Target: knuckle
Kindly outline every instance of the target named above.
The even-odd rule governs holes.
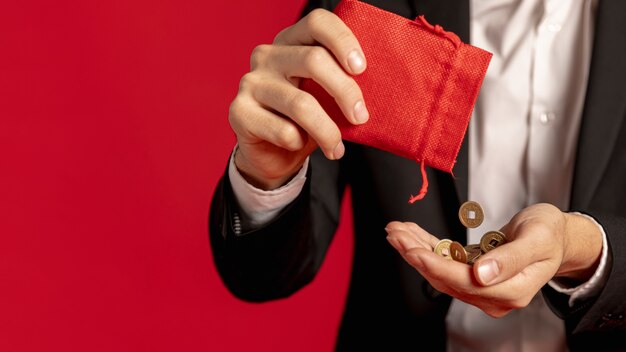
[[[286,124],[279,128],[275,132],[275,136],[277,143],[289,149],[295,150],[300,147],[300,137],[298,129],[294,126],[290,124]]]
[[[528,230],[539,235],[544,235],[542,236],[548,235],[551,231],[551,227],[547,224],[544,222],[539,221],[535,221],[533,222],[529,222],[527,226],[528,226]]]
[[[308,27],[312,27],[317,26],[321,21],[325,21],[323,20],[328,17],[329,13],[329,11],[319,8],[312,10],[305,18]]]
[[[337,15],[326,10],[320,9],[316,9],[305,17],[306,23],[306,27],[313,37],[323,36],[328,37],[330,47],[339,49],[339,53],[344,52],[358,44],[358,41],[352,32]]]
[[[414,233],[418,233],[420,230],[419,226],[416,224],[412,222],[405,222],[405,224],[410,231]]]
[[[328,117],[323,114],[319,105],[313,96],[305,92],[301,92],[293,97],[290,102],[290,116],[297,117],[297,120],[301,120],[305,124],[306,128],[314,137],[320,146],[326,149],[335,147],[341,139],[341,134],[338,128]]]
[[[237,96],[231,103],[229,107],[229,121],[233,119],[237,119],[243,115],[243,104],[241,103],[241,99]]]
[[[324,64],[327,60],[329,55],[325,48],[317,46],[310,48],[307,52],[304,59],[304,64],[307,69],[312,72],[318,71]]]
[[[250,72],[243,75],[240,81],[239,88],[240,91],[247,91],[253,88],[257,82],[257,76]]]
[[[255,47],[251,53],[250,64],[251,69],[255,69],[257,67],[264,64],[268,57],[271,50],[271,45],[262,44]]]
[[[239,127],[241,122],[245,115],[245,109],[244,105],[239,97],[236,97],[231,103],[229,107],[228,121],[231,127],[235,132],[239,131]]]
[[[333,30],[336,26],[336,21],[342,21],[334,14],[326,10],[322,9],[315,9],[310,14],[305,17],[305,26],[308,31],[313,37],[317,37],[326,34],[330,34],[332,30],[334,37],[334,32]]]
[[[531,253],[536,253],[543,248],[547,248],[556,245],[559,241],[558,235],[550,225],[542,222],[534,222],[526,225],[524,229],[526,233],[532,235],[531,241],[527,241],[529,245],[533,246]]]
[[[315,98],[313,98],[310,94],[303,92],[294,95],[289,103],[292,114],[296,116],[301,116],[306,114],[311,111],[314,107]]]

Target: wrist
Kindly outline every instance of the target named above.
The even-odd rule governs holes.
[[[263,175],[258,172],[258,169],[251,165],[242,154],[238,147],[234,154],[234,163],[237,170],[244,179],[247,182],[254,187],[265,191],[269,191],[277,189],[288,183],[298,172],[301,166],[294,171],[286,174],[267,175]]]
[[[598,267],[602,252],[603,245],[602,234],[598,226],[586,217],[570,213],[564,213],[565,222],[564,247],[563,261],[555,277],[561,277],[583,282],[589,280]]]

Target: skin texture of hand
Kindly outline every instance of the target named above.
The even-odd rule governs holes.
[[[349,122],[356,124],[363,124],[370,118],[360,89],[352,77],[363,72],[367,66],[361,47],[351,31],[335,14],[319,8],[278,34],[271,45],[261,45],[255,48],[251,57],[251,71],[241,78],[239,92],[230,107],[229,122],[237,136],[238,148],[235,157],[235,164],[246,180],[256,187],[267,190],[280,187],[298,172],[307,156],[319,146],[328,159],[335,160],[342,157],[345,150],[338,127],[322,108],[314,97],[298,88],[301,78],[311,78],[323,87],[337,102]]]
[[[602,249],[602,236],[597,226],[586,218],[579,215],[564,213],[550,204],[536,204],[523,210],[513,217],[501,230],[507,237],[508,242],[481,256],[474,266],[444,259],[432,251],[439,239],[413,223],[392,222],[387,225],[388,241],[402,255],[405,260],[423,275],[435,289],[475,306],[494,317],[502,317],[512,310],[525,307],[545,284],[554,277],[568,278],[582,283],[591,277],[598,265]]]

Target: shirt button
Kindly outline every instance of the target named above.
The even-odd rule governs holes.
[[[556,117],[554,113],[550,112],[544,112],[539,115],[539,121],[544,125],[549,125],[555,118]]]

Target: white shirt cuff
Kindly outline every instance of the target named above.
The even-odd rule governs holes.
[[[596,295],[602,288],[608,279],[607,263],[608,257],[608,245],[606,233],[601,225],[593,218],[585,214],[574,212],[570,213],[585,217],[597,225],[602,235],[603,244],[600,262],[595,272],[587,282],[572,288],[566,286],[554,280],[549,281],[548,283],[555,291],[565,294],[570,295],[569,302],[569,306],[573,307],[576,301]]]
[[[251,185],[245,180],[236,167],[234,161],[234,157],[237,147],[236,145],[230,159],[228,173],[233,192],[239,204],[240,210],[253,228],[257,228],[273,220],[278,214],[282,210],[298,197],[304,186],[309,162],[309,158],[307,158],[299,172],[285,185],[277,189],[268,191],[262,190]]]

